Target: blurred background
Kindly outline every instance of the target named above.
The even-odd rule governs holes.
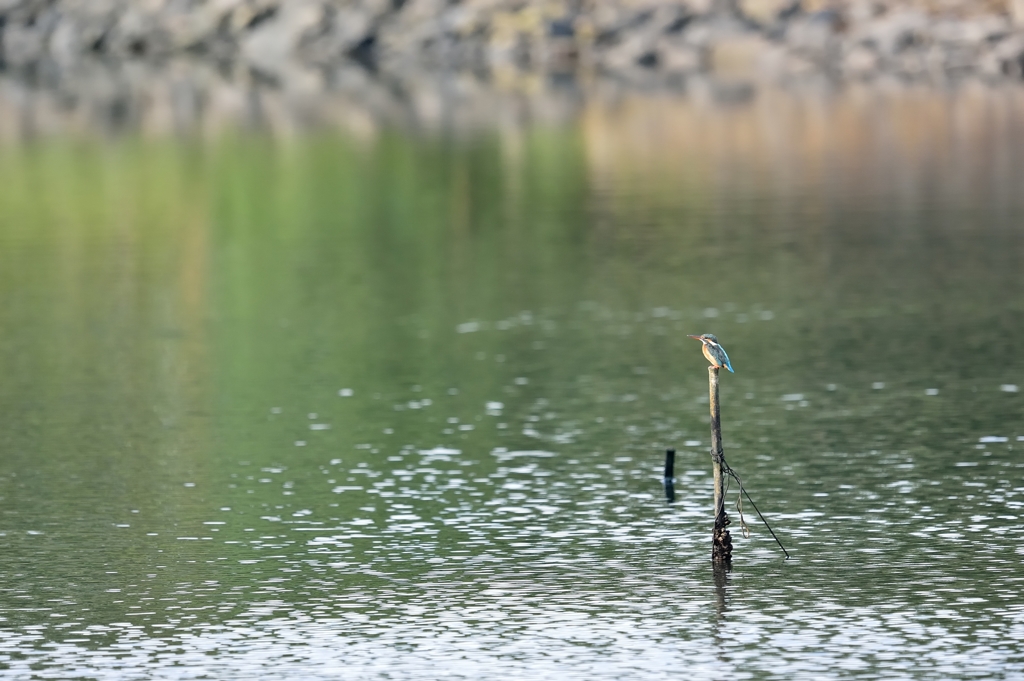
[[[674,672],[742,678],[1015,678],[1023,672],[1024,600],[1020,592],[1024,448],[1024,4],[1019,0],[735,0],[572,2],[388,0],[0,0],[0,675],[16,678],[438,678],[500,673],[503,678],[648,678]],[[788,562],[731,487],[735,566],[724,574],[710,569],[711,491],[705,360],[689,334],[716,333],[737,371],[721,378],[725,453],[792,556]],[[660,467],[667,447],[677,449],[675,503],[666,503]]]
[[[212,135],[235,126],[256,127],[280,133],[322,125],[365,139],[388,127],[466,134],[475,130],[569,123],[590,110],[605,109],[632,97],[721,105],[749,104],[769,86],[827,100],[848,84],[871,84],[870,92],[900,91],[927,86],[949,94],[968,84],[984,84],[986,92],[1015,86],[1024,76],[1024,5],[1018,0],[621,0],[611,2],[494,0],[295,0],[285,3],[268,0],[5,0],[0,7],[0,112],[6,140],[60,132],[133,131],[149,136]],[[789,126],[782,111],[773,126]]]

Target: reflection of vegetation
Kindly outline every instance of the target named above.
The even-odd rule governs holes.
[[[455,325],[469,320],[502,317],[579,297],[571,289],[579,279],[573,255],[585,196],[584,175],[571,137],[549,135],[527,146],[527,169],[502,164],[498,139],[455,150],[436,144],[414,146],[397,138],[384,138],[374,150],[359,149],[337,139],[312,139],[287,149],[244,145],[224,151],[218,176],[224,187],[216,206],[218,271],[217,309],[224,317],[221,355],[229,361],[219,367],[232,400],[251,396],[253,408],[264,412],[271,397],[290,404],[311,404],[347,384],[363,394],[391,386],[421,385],[436,393],[465,380],[466,348],[452,347]]]
[[[167,145],[126,145],[106,150],[46,143],[5,155],[0,165],[0,238],[3,244],[0,317],[6,351],[0,354],[5,380],[1,394],[9,415],[18,415],[10,425],[29,439],[11,447],[10,455],[43,467],[51,484],[44,489],[59,497],[83,484],[101,487],[115,482],[128,498],[145,499],[151,491],[142,482],[158,473],[142,458],[167,438],[152,426],[179,421],[203,396],[196,388],[204,371],[203,309],[205,290],[204,215],[190,198],[201,185],[189,176],[187,156]],[[167,459],[164,464],[176,468],[183,463]]]

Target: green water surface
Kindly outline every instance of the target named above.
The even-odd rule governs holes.
[[[783,188],[755,176],[713,181],[698,166],[675,178],[634,170],[599,182],[581,129],[529,129],[513,153],[499,132],[457,140],[386,133],[368,142],[319,131],[284,140],[240,133],[209,142],[39,140],[5,149],[0,159],[0,671],[5,678],[552,678],[648,678],[676,672],[691,678],[1020,678],[1024,672],[1024,548],[1024,394],[1024,195],[1010,177],[999,187],[949,194],[928,186],[860,189],[822,178]],[[728,458],[794,558],[787,563],[748,505],[742,510],[754,533],[743,539],[733,501],[734,568],[716,579],[711,568],[706,363],[690,333],[717,333],[737,370],[722,377],[723,427]],[[660,469],[665,447],[678,448],[676,503],[665,503]]]

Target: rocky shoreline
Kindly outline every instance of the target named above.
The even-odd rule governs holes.
[[[157,0],[0,0],[0,118],[14,111],[22,122],[38,114],[104,117],[111,125],[140,116],[141,108],[163,107],[164,115],[184,120],[209,107],[251,108],[253,93],[270,92],[289,107],[318,118],[323,97],[351,101],[361,116],[386,119],[414,109],[416,118],[444,118],[466,100],[495,117],[515,115],[524,100],[556,117],[596,91],[688,92],[709,88],[719,100],[743,99],[763,85],[836,88],[852,83],[928,84],[951,88],[968,81],[1013,88],[1024,79],[1024,0],[538,0]]]
[[[181,54],[199,55],[217,61],[240,61],[273,79],[289,61],[325,68],[351,63],[390,73],[427,69],[486,71],[514,70],[569,74],[596,73],[644,79],[654,75],[677,78],[707,72],[766,77],[787,77],[817,71],[841,78],[863,78],[890,72],[908,78],[938,79],[971,76],[1020,79],[1024,73],[1024,0],[652,0],[463,0],[53,0],[0,0],[0,52],[4,69],[61,68],[90,57],[130,61],[162,59]]]

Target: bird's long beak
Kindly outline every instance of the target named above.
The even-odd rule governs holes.
[[[688,335],[686,336],[703,342],[699,335]]]

